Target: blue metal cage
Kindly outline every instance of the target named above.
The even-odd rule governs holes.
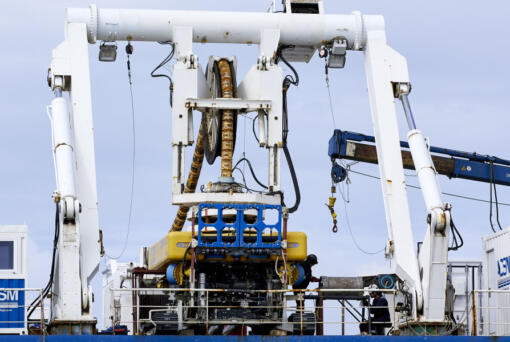
[[[233,248],[281,248],[282,234],[282,205],[242,204],[209,203],[199,204],[198,221],[198,247]],[[277,211],[277,221],[273,224],[265,224],[263,215],[264,211],[270,209]],[[217,210],[217,218],[215,222],[209,223],[204,222],[203,215],[203,211],[210,209]],[[245,211],[250,209],[257,210],[257,217],[255,222],[251,223],[247,223],[245,219]],[[225,223],[223,212],[226,209],[233,209],[236,213],[234,222],[229,221]],[[274,237],[272,240],[263,236],[263,232],[267,229],[274,233]],[[216,233],[216,238],[211,239],[211,234],[204,233],[210,230]]]

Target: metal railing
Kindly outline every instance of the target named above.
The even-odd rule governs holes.
[[[110,316],[103,319],[109,319],[112,327],[126,325],[131,334],[142,334],[141,324],[147,324],[170,323],[166,321],[154,320],[152,316],[156,312],[170,312],[196,310],[201,310],[204,314],[199,318],[181,317],[181,323],[188,326],[197,325],[205,326],[206,333],[213,326],[225,325],[246,326],[277,326],[286,327],[298,334],[305,334],[313,323],[313,330],[318,334],[342,335],[349,334],[360,334],[360,329],[369,334],[380,333],[390,330],[398,333],[401,314],[395,309],[398,290],[368,289],[317,289],[295,290],[286,289],[276,290],[234,290],[190,288],[110,288]],[[244,293],[279,296],[283,298],[281,305],[251,305],[241,303],[237,305],[225,305],[211,304],[210,297],[221,293],[226,294],[233,293]],[[252,319],[246,318],[225,319],[211,318],[211,310],[226,310],[247,309],[251,311],[268,310],[280,312],[279,318]],[[377,309],[388,309],[390,321],[375,321],[371,318],[370,311],[376,308],[368,304],[371,292],[377,292],[384,293],[388,301],[388,306],[377,306]],[[188,303],[171,305],[145,305],[141,303],[140,296],[162,295],[174,297],[184,293],[190,293]],[[363,293],[363,297],[349,298],[349,293],[354,295]],[[339,293],[344,294],[344,299],[333,298]],[[126,295],[134,297],[132,301],[128,297],[121,298]],[[292,321],[288,319],[294,313]],[[313,322],[309,319],[313,314]],[[111,332],[115,334],[115,328]]]
[[[46,335],[46,324],[45,317],[50,315],[45,304],[45,297],[33,308],[32,303],[38,298],[43,297],[43,289],[39,288],[0,288],[0,294],[2,294],[4,298],[0,303],[0,312],[5,314],[10,318],[22,316],[22,320],[18,319],[0,320],[0,333],[3,331],[9,331],[20,330],[24,332],[28,331],[27,315],[30,309],[32,311],[35,318],[31,319],[30,323],[39,324],[39,327],[41,335]]]
[[[510,335],[510,290],[495,290],[490,289],[486,290],[476,290],[471,292],[471,300],[470,315],[471,319],[470,323],[472,328],[473,334],[488,336],[506,336]]]

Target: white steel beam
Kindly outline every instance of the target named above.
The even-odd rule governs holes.
[[[100,255],[95,162],[90,81],[86,24],[68,23],[66,27],[66,39],[52,52],[51,69],[51,76],[54,88],[56,79],[65,81],[59,85],[69,93],[70,106],[65,106],[64,99],[56,99],[52,104],[59,113],[54,113],[53,120],[59,120],[53,124],[53,128],[65,133],[54,137],[59,140],[54,142],[69,144],[64,150],[62,145],[55,148],[58,158],[64,153],[65,160],[59,160],[57,167],[58,191],[64,196],[72,196],[72,183],[75,187],[75,196],[81,205],[76,210],[76,220],[61,219],[61,232],[59,242],[57,270],[54,288],[52,320],[71,321],[88,321],[92,319],[90,282],[98,269]],[[69,160],[71,160],[72,168],[65,166]],[[71,134],[73,139],[71,144]]]
[[[347,39],[349,49],[362,49],[366,41],[366,31],[384,30],[384,18],[379,15],[362,15],[355,13],[346,15],[324,14],[319,15],[280,13],[223,12],[201,11],[145,10],[121,9],[98,9],[93,5],[88,8],[71,8],[67,10],[67,22],[79,22],[87,25],[89,42],[93,43],[97,40],[112,41],[120,40],[141,41],[174,41],[174,27],[179,26],[188,26],[193,28],[193,42],[248,44],[259,44],[261,40],[261,30],[268,29],[275,29],[280,31],[280,43],[291,45],[320,46],[325,41],[330,41],[335,38],[342,37]]]
[[[367,36],[367,42],[365,50],[365,64],[371,112],[377,151],[381,181],[391,253],[394,260],[395,273],[401,278],[408,282],[411,287],[415,289],[415,309],[422,310],[422,290],[418,263],[414,249],[414,242],[408,204],[400,144],[393,89],[392,84],[397,82],[408,83],[407,67],[405,59],[386,45],[385,31],[368,31]]]
[[[210,108],[217,109],[228,109],[239,110],[244,113],[249,112],[263,110],[267,110],[271,109],[271,101],[263,100],[251,100],[236,98],[215,98],[207,99],[191,98],[187,98],[186,101],[185,106],[189,108],[203,112]]]

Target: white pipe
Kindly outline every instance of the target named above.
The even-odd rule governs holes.
[[[258,119],[258,131],[259,145],[260,147],[264,147],[266,144],[266,138],[265,125],[266,127],[265,120],[265,115],[262,111],[258,113],[257,121]]]
[[[200,273],[199,276],[199,286],[201,290],[199,293],[199,302],[201,307],[205,307],[206,305],[206,293],[207,292],[203,291],[206,287],[206,274],[204,273]]]
[[[260,44],[260,34],[262,29],[280,29],[280,43],[292,45],[319,46],[326,42],[338,37],[343,37],[347,39],[349,49],[363,49],[366,39],[366,32],[370,30],[384,30],[384,18],[379,15],[366,15],[360,16],[359,13],[344,15],[271,13],[192,11],[113,9],[98,9],[93,4],[89,8],[81,9],[73,8],[67,9],[67,22],[77,22],[87,24],[87,29],[89,42],[93,43],[97,40],[111,41],[120,40],[143,41],[173,41],[174,28],[178,26],[193,27],[193,42],[249,44]]]
[[[72,133],[69,113],[66,101],[63,97],[57,97],[51,101],[52,127],[54,138],[54,144],[53,148],[55,156],[56,169],[58,184],[58,191],[62,197],[70,197],[75,198],[76,194],[76,190],[74,176],[74,164],[72,138]]]
[[[408,141],[413,161],[427,209],[431,213],[439,209],[443,212],[444,206],[439,185],[437,179],[436,171],[433,164],[428,146],[427,145],[424,135],[419,130],[415,129],[408,132]]]

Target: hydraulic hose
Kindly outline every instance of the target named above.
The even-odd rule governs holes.
[[[232,177],[232,167],[234,135],[234,116],[235,114],[233,110],[223,110],[222,124],[221,177]],[[203,118],[201,123],[193,156],[192,163],[185,188],[184,193],[194,193],[197,185],[203,163],[204,155],[204,142],[205,118]],[[227,60],[223,59],[218,62],[221,86],[221,93],[223,98],[233,98],[233,84],[230,64]],[[183,227],[189,210],[189,206],[180,205],[172,226],[171,231],[181,231]]]
[[[196,189],[202,166],[204,157],[204,119],[202,119],[198,134],[194,152],[191,166],[186,185],[184,193],[194,193]],[[172,226],[171,231],[181,231],[183,227],[189,210],[189,206],[180,205]]]
[[[235,114],[233,110],[223,110],[222,119],[222,138],[221,161],[221,177],[232,177],[232,164],[234,140],[234,116]],[[233,84],[230,64],[226,59],[221,59],[218,63],[221,87],[221,94],[223,98],[233,98]]]

